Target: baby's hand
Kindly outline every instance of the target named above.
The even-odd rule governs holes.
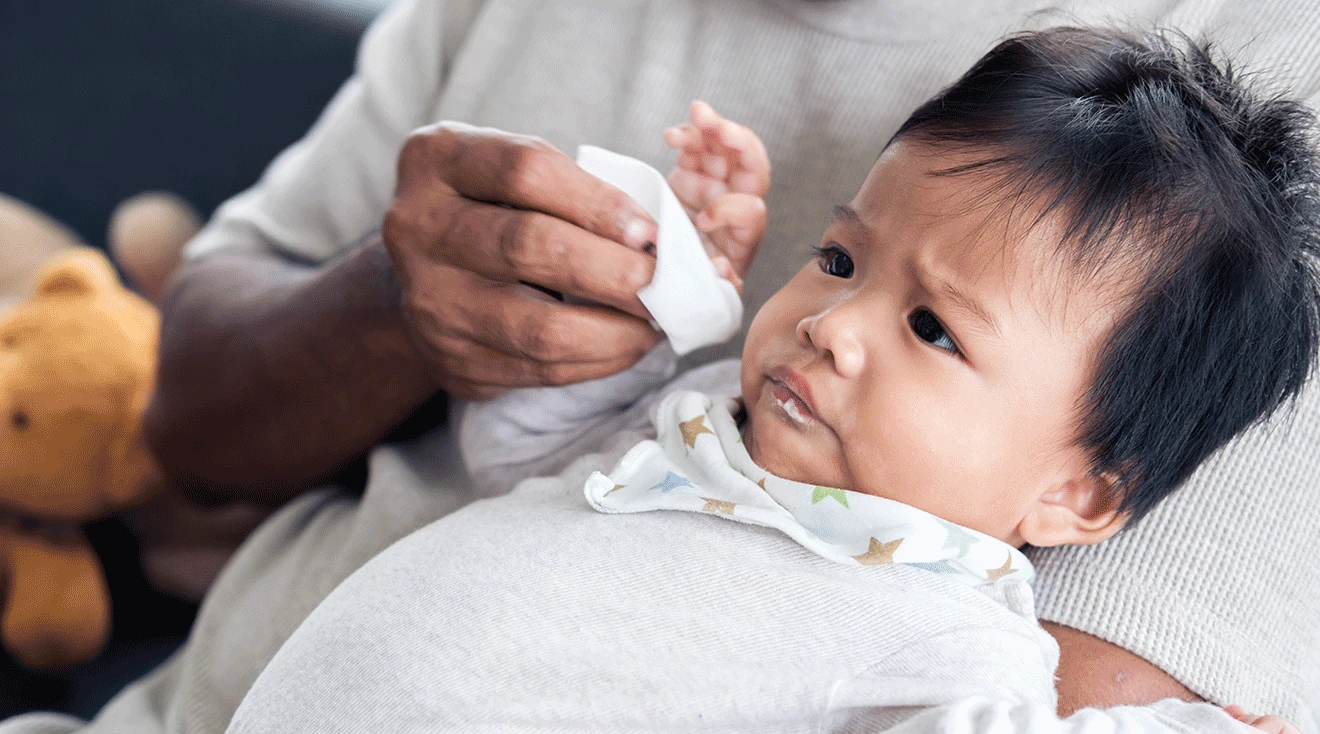
[[[1239,721],[1269,734],[1300,734],[1299,730],[1289,722],[1277,716],[1256,716],[1235,705],[1224,707],[1224,711]]]
[[[701,232],[716,268],[742,292],[741,276],[748,269],[765,232],[766,210],[763,198],[770,186],[770,166],[765,146],[750,129],[724,118],[705,102],[695,101],[690,108],[691,123],[671,128],[664,132],[666,143],[680,151],[676,166],[669,176],[669,183]]]

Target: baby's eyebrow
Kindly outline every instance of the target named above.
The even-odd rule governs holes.
[[[833,209],[833,217],[834,221],[843,220],[851,224],[860,225],[862,224],[861,218],[857,211],[848,204],[836,204]]]
[[[986,324],[995,337],[1002,339],[1002,335],[998,321],[993,314],[984,308],[980,303],[963,293],[952,282],[940,280],[935,283],[935,290],[945,296],[955,305]]]

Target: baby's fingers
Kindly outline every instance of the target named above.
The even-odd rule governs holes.
[[[1224,711],[1237,720],[1268,734],[1300,734],[1298,729],[1285,719],[1277,716],[1258,716],[1245,710],[1241,707],[1236,705],[1224,706]]]
[[[716,268],[717,274],[722,278],[730,282],[734,287],[739,296],[743,295],[743,280],[728,258],[722,255],[715,255],[711,259]]]
[[[729,177],[731,165],[727,155],[737,155],[736,151],[720,148],[712,152],[701,130],[692,125],[685,125],[667,129],[664,133],[665,141],[680,152],[675,166],[680,169],[689,170],[724,182]]]
[[[767,152],[761,139],[747,127],[724,118],[705,102],[697,101],[692,103],[690,112],[693,123],[701,132],[707,152],[719,155],[703,157],[703,164],[709,166],[715,157],[728,164],[717,171],[707,169],[708,174],[722,178],[727,176],[731,190],[763,197],[768,190],[770,182],[770,165]]]
[[[676,167],[669,175],[668,184],[691,215],[704,209],[710,204],[727,193],[727,188],[723,182],[688,168]]]
[[[700,231],[708,233],[725,229],[732,241],[726,244],[724,255],[728,257],[738,272],[745,272],[755,255],[757,247],[764,235],[766,226],[766,207],[763,199],[749,194],[729,193],[715,200],[694,218],[694,223]]]
[[[701,130],[693,125],[681,125],[665,129],[663,136],[667,144],[683,153],[701,153],[704,149],[704,140]]]
[[[1281,717],[1270,715],[1257,718],[1251,725],[1268,734],[1300,734],[1298,729]]]
[[[694,222],[701,231],[708,232],[725,227],[740,229],[755,229],[759,235],[764,233],[766,210],[765,202],[762,198],[748,194],[738,193],[729,193],[716,199],[696,216]]]

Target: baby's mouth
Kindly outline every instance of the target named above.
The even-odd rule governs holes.
[[[782,380],[772,376],[768,376],[772,399],[779,411],[795,424],[803,426],[809,426],[816,423],[817,419],[808,402]]]

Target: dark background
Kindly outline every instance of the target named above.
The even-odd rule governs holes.
[[[356,45],[371,11],[343,12],[320,0],[0,0],[0,192],[33,204],[75,229],[90,245],[103,246],[108,216],[119,201],[144,190],[170,190],[188,199],[205,217],[225,199],[251,185],[274,155],[303,134],[351,70]],[[106,565],[115,606],[114,635],[106,652],[92,663],[57,674],[35,674],[0,654],[0,718],[32,708],[62,710],[89,717],[120,687],[155,666],[180,644],[196,611],[193,605],[155,593],[147,587],[137,569],[136,546],[120,523],[111,519],[89,527],[89,535]]]

